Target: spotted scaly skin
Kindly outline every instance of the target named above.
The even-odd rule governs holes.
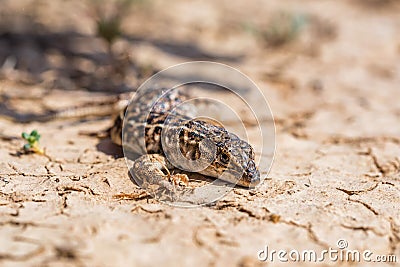
[[[250,144],[220,126],[201,119],[191,119],[190,115],[195,113],[189,109],[180,109],[180,105],[189,97],[180,90],[176,89],[167,91],[168,90],[149,90],[144,93],[135,96],[132,103],[116,118],[110,132],[112,141],[119,145],[124,145],[124,150],[142,155],[134,161],[132,169],[137,179],[149,187],[153,186],[173,191],[176,187],[188,185],[189,178],[184,174],[172,174],[171,170],[176,168],[187,170],[197,166],[184,166],[183,162],[196,162],[207,167],[195,171],[201,174],[217,178],[245,187],[255,187],[260,181],[260,174],[256,166],[254,152]],[[161,133],[168,127],[164,137]],[[179,160],[182,154],[185,160]],[[162,136],[166,141],[162,144]],[[207,155],[215,155],[208,158]]]

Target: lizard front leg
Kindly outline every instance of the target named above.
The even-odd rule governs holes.
[[[136,177],[142,184],[146,188],[156,191],[160,190],[165,189],[170,192],[175,193],[177,187],[184,186],[188,185],[189,177],[185,174],[171,174],[170,171],[174,168],[168,161],[165,157],[159,154],[150,154],[146,155],[143,155],[134,161],[133,166],[133,172]]]

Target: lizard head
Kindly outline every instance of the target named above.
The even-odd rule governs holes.
[[[229,137],[225,143],[216,143],[217,149],[216,157],[213,163],[210,167],[214,169],[213,172],[218,172],[222,179],[246,187],[253,187],[260,183],[260,173],[256,166],[255,158],[253,149],[250,144],[231,133],[227,133]],[[222,174],[219,170],[223,170]]]
[[[227,131],[225,128],[202,121],[192,121],[186,124],[184,128],[188,129],[187,132],[182,134],[181,150],[187,159],[195,160],[204,157],[209,160],[206,168],[200,171],[201,174],[221,179],[231,183],[246,187],[255,187],[261,180],[259,171],[256,165],[254,151],[249,143],[241,139],[236,135]],[[212,157],[206,155],[213,155]]]

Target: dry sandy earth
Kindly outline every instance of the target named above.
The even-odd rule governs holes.
[[[346,239],[349,249],[370,250],[373,256],[394,254],[400,262],[400,18],[400,5],[395,1],[253,1],[249,4],[244,1],[157,1],[136,9],[124,26],[131,40],[124,39],[115,45],[115,50],[127,52],[135,63],[162,69],[177,63],[201,59],[223,62],[239,69],[255,81],[267,98],[275,117],[276,129],[276,152],[273,166],[262,185],[253,190],[236,188],[220,201],[206,207],[189,209],[170,207],[150,198],[131,181],[120,149],[108,140],[79,134],[83,131],[102,131],[111,125],[111,119],[15,123],[7,118],[18,113],[40,112],[49,108],[57,109],[103,99],[106,93],[84,91],[88,84],[99,86],[112,79],[101,74],[105,70],[83,55],[90,55],[100,60],[105,51],[102,42],[93,38],[93,24],[79,1],[38,1],[35,18],[55,32],[67,32],[72,29],[80,34],[67,48],[76,53],[73,57],[60,48],[67,43],[62,39],[57,40],[43,57],[43,44],[23,33],[18,37],[3,34],[0,40],[1,65],[8,58],[18,60],[16,69],[3,66],[0,87],[2,99],[0,126],[0,265],[7,266],[246,266],[279,265],[279,261],[262,263],[257,258],[257,253],[267,245],[270,250],[311,250],[338,249],[337,240]],[[307,14],[311,21],[298,40],[283,47],[271,48],[241,27],[246,23],[263,26],[272,13],[285,10]],[[18,154],[24,142],[20,137],[21,132],[38,129],[42,136],[41,144],[49,156]],[[31,1],[4,1],[13,15],[25,12]],[[319,265],[368,266],[374,263],[332,262],[328,259]],[[2,27],[2,32],[23,32],[24,24],[20,20],[13,28]],[[123,82],[129,86],[137,86],[140,81],[128,75]],[[6,45],[11,40],[20,45],[12,47]],[[397,264],[381,263],[375,266],[392,266]],[[304,261],[296,266],[310,265]]]

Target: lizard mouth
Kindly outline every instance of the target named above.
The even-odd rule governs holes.
[[[261,182],[261,178],[260,173],[255,164],[254,161],[250,161],[247,167],[244,171],[239,167],[231,169],[225,167],[222,173],[219,169],[219,172],[215,167],[211,166],[204,170],[200,172],[204,175],[215,177],[224,181],[226,181],[239,186],[247,188],[253,188]]]
[[[239,185],[246,187],[253,188],[258,185],[261,181],[261,179],[260,174],[258,170],[254,170],[256,171],[248,172],[246,171],[243,175],[238,184]]]

